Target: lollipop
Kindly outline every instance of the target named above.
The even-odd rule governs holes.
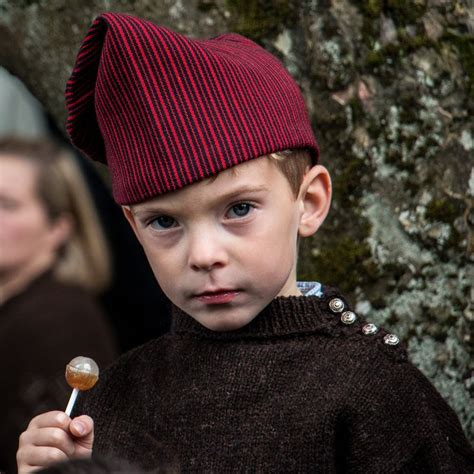
[[[79,391],[83,391],[91,389],[97,382],[99,374],[99,370],[98,366],[94,360],[90,358],[82,356],[78,356],[71,360],[66,367],[65,377],[67,382],[73,389],[65,412],[68,416],[70,415]]]

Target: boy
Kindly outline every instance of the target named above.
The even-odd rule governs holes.
[[[252,471],[261,472],[470,472],[473,466],[472,453],[453,412],[429,383],[407,360],[396,336],[359,319],[336,290],[309,284],[303,297],[296,281],[297,238],[314,234],[328,214],[332,188],[327,170],[318,163],[319,152],[299,89],[279,61],[251,41],[236,35],[223,35],[210,40],[192,40],[148,22],[126,15],[107,13],[95,20],[82,46],[67,90],[68,128],[73,143],[91,157],[109,163],[114,195],[143,247],[160,286],[175,305],[172,333],[126,354],[105,373],[96,389],[83,398],[73,421],[62,412],[50,412],[33,419],[20,441],[18,460],[20,473],[55,460],[98,454],[115,455],[146,468],[168,461],[185,471],[206,472]]]

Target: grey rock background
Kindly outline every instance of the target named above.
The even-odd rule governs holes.
[[[77,50],[90,22],[101,11],[112,10],[136,14],[191,36],[204,37],[231,30],[249,36],[280,57],[303,89],[322,151],[322,160],[332,173],[335,191],[333,208],[321,232],[301,245],[300,278],[319,280],[348,292],[361,315],[394,331],[406,343],[412,360],[433,382],[456,411],[469,438],[474,441],[472,330],[474,317],[473,260],[474,238],[474,127],[473,118],[474,81],[474,7],[471,0],[310,0],[294,1],[272,0],[149,0],[23,1],[0,0],[0,64],[22,79],[62,128],[65,117],[63,90]]]

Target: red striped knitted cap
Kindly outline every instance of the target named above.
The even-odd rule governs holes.
[[[73,144],[91,158],[109,164],[114,198],[120,204],[133,204],[183,187],[250,159],[291,148],[308,148],[316,163],[319,153],[302,96],[296,83],[278,60],[255,43],[237,34],[225,34],[209,40],[192,39],[144,20],[124,14],[106,13],[96,18],[82,44],[66,90],[68,114],[67,129]]]

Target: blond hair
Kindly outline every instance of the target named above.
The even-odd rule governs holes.
[[[100,292],[109,285],[111,278],[111,261],[107,243],[88,189],[74,156],[63,148],[48,140],[34,140],[10,137],[0,140],[0,154],[26,160],[33,164],[37,170],[36,191],[51,222],[64,215],[72,219],[73,228],[70,236],[59,250],[53,269],[55,275],[60,281],[77,285],[94,292]]]
[[[267,158],[275,165],[287,180],[294,196],[296,199],[298,197],[301,184],[306,173],[310,167],[314,164],[309,151],[305,149],[287,149],[280,151],[271,153],[258,158]],[[209,182],[215,181],[219,175],[218,173],[209,177]],[[233,173],[238,173],[238,165],[230,168]]]
[[[274,163],[286,178],[296,199],[298,196],[301,184],[308,169],[313,165],[310,153],[305,149],[294,149],[290,150],[285,150],[272,153],[266,156]]]

